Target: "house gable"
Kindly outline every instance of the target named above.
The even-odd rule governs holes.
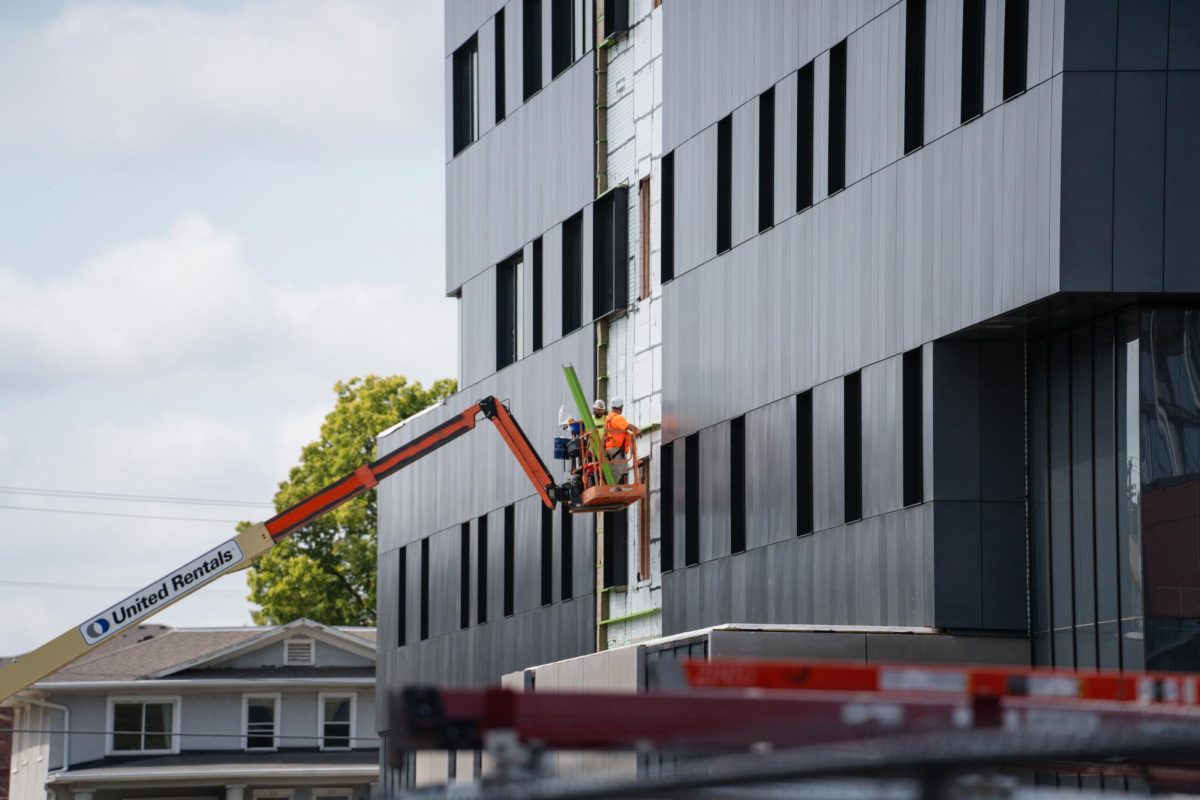
[[[375,663],[375,646],[373,641],[306,619],[302,619],[265,632],[261,635],[152,675],[153,678],[165,678],[185,671],[229,669],[278,669],[300,666],[313,669],[330,668],[373,668]],[[295,657],[305,650],[305,643],[311,643],[313,660],[309,662]],[[287,659],[290,641],[292,660]]]

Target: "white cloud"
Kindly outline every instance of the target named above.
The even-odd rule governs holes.
[[[208,8],[162,3],[74,2],[42,26],[0,26],[0,141],[125,152],[272,137],[290,145],[375,141],[396,144],[399,137],[429,126],[441,105],[440,4],[365,0],[262,0],[232,7]]]
[[[237,237],[197,215],[182,216],[165,236],[117,246],[66,277],[39,281],[0,269],[0,368],[9,389],[61,386],[84,379],[161,379],[181,372],[207,368],[229,379],[234,369],[320,376],[323,386],[365,370],[423,376],[452,374],[454,362],[451,308],[398,284],[334,283],[338,276],[331,273],[329,285],[300,289],[268,284],[244,261]]]

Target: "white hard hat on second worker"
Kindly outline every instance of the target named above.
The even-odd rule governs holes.
[[[613,409],[623,408],[624,405],[623,398],[618,396],[613,399],[611,404]]]

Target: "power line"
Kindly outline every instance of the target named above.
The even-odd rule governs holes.
[[[69,591],[110,591],[131,592],[136,591],[138,587],[104,585],[74,584],[47,582],[12,580],[6,580],[0,579],[0,587],[26,588],[46,590]],[[212,597],[229,597],[244,598],[243,593],[227,591],[210,591],[206,595]]]
[[[157,520],[218,523],[227,524],[235,524],[243,520],[151,515],[130,513],[107,512],[69,509],[43,508],[7,505],[0,505],[0,509],[39,512],[111,517],[148,519]]]
[[[11,486],[0,486],[0,493],[39,496],[68,497],[109,501],[135,501],[190,505],[208,505],[238,507],[274,507],[271,503],[240,500],[224,500],[208,498],[197,498],[132,494],[49,489]]]

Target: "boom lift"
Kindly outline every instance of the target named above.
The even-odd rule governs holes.
[[[252,525],[235,536],[33,651],[0,668],[0,702],[77,659],[116,634],[189,595],[224,574],[249,566],[252,561],[306,524],[375,487],[382,480],[474,429],[480,414],[494,424],[546,506],[553,509],[559,500],[571,503],[569,486],[559,487],[509,410],[497,398],[489,396],[387,455],[361,467],[263,523]]]

